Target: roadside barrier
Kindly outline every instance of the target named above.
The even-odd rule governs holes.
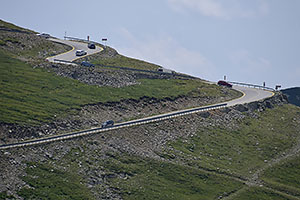
[[[227,82],[232,84],[244,86],[256,88],[267,90],[275,91],[275,89],[268,87],[258,85],[245,83],[237,82],[227,81]]]
[[[228,103],[222,103],[224,104],[220,104],[195,108],[175,112],[146,118],[120,123],[110,127],[102,128],[95,128],[87,130],[79,131],[61,135],[52,136],[45,138],[40,138],[27,141],[19,142],[10,144],[6,144],[0,145],[0,150],[8,149],[12,148],[29,146],[46,143],[57,141],[60,141],[77,137],[103,132],[112,130],[117,129],[133,126],[161,121],[181,116],[195,113],[207,111],[216,109],[220,109],[226,107]]]

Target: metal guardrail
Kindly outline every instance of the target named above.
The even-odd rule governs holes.
[[[79,64],[71,61],[69,61],[58,59],[54,59],[54,62],[61,62],[71,64]]]
[[[109,66],[98,64],[94,64],[97,66],[112,68],[117,69],[132,71],[142,72],[151,73],[158,74],[175,76],[187,78],[194,78],[194,77],[187,75],[175,73],[162,72],[158,71],[149,70],[141,69],[131,68],[125,67],[113,66]]]
[[[175,73],[171,73],[163,72],[148,70],[139,69],[123,67],[113,66],[108,66],[97,64],[94,65],[103,67],[119,69],[124,70],[135,71],[142,72],[151,73],[163,75],[175,76],[179,77],[188,78],[194,78],[194,77],[187,75]],[[73,64],[78,65],[82,64],[81,63],[77,62],[74,62],[57,59],[54,59],[54,62],[60,62],[75,65]]]
[[[138,69],[125,67],[113,66],[108,66],[99,64],[95,64],[95,66],[105,67],[110,68],[118,69],[132,71],[142,72],[158,74],[163,75],[175,76],[179,77],[190,78],[194,78],[194,77],[187,75],[182,74],[174,73],[163,72],[150,70]],[[60,62],[70,64],[75,64],[79,65],[82,63],[69,61],[58,59],[54,59],[54,62]]]
[[[74,37],[64,36],[64,39],[74,40],[77,41],[88,42],[97,43],[97,42],[89,40],[87,40],[79,38]]]
[[[181,111],[165,114],[160,115],[137,120],[134,120],[117,124],[113,126],[105,128],[95,128],[87,130],[79,131],[61,135],[58,135],[46,138],[41,138],[27,141],[14,143],[10,144],[6,144],[0,145],[0,150],[19,147],[30,146],[45,143],[64,140],[82,136],[103,132],[111,130],[123,128],[133,126],[161,121],[181,116],[194,113],[207,111],[217,109],[223,108],[227,106],[227,103],[221,103],[223,104],[219,104],[215,105],[189,109],[187,110]]]
[[[237,82],[227,81],[227,82],[232,84],[245,86],[257,88],[267,90],[275,91],[275,89],[268,87],[258,85],[254,84],[252,84]]]

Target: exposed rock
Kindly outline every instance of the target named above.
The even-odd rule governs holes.
[[[86,185],[93,193],[96,199],[122,199],[118,188],[110,187],[109,180],[113,178],[130,179],[133,174],[126,174],[122,172],[108,172],[104,169],[100,167],[102,162],[108,158],[116,159],[114,153],[127,153],[130,155],[137,155],[144,158],[159,159],[164,159],[160,154],[167,146],[168,142],[173,141],[179,138],[186,142],[188,137],[193,137],[200,130],[206,127],[223,126],[230,129],[236,129],[239,125],[238,121],[248,115],[253,115],[249,105],[244,105],[249,109],[246,111],[242,111],[237,107],[226,108],[218,110],[193,114],[145,125],[131,127],[120,130],[113,130],[105,133],[105,135],[101,134],[90,135],[86,137],[23,148],[17,149],[8,153],[5,151],[0,151],[1,165],[2,169],[0,177],[0,192],[9,190],[16,197],[18,192],[22,187],[27,187],[25,183],[19,178],[25,175],[26,162],[30,161],[35,162],[48,162],[55,163],[54,161],[60,162],[66,155],[71,154],[72,162],[77,164],[79,172],[86,181]],[[256,104],[258,111],[262,107],[274,106],[276,102],[280,104],[285,103],[280,101],[284,99],[278,95]],[[71,166],[58,165],[57,168],[64,171]],[[135,101],[131,106],[142,103],[144,104],[148,102]],[[152,106],[154,105],[155,99],[151,99]],[[9,167],[6,163],[10,163],[13,167]],[[50,129],[51,126],[44,126]],[[230,162],[233,158],[228,158]],[[69,121],[67,124],[73,122]]]
[[[248,111],[248,107],[244,105],[240,104],[236,106],[235,105],[235,109],[241,112],[243,112]]]

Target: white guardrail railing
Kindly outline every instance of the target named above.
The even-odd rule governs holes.
[[[0,145],[0,150],[18,147],[22,147],[35,145],[45,143],[64,140],[87,135],[92,134],[108,131],[112,130],[117,129],[144,124],[151,123],[155,122],[169,119],[185,115],[201,112],[217,109],[223,108],[227,106],[227,103],[221,103],[223,104],[218,104],[214,105],[188,109],[187,110],[179,111],[171,113],[154,116],[142,119],[134,120],[117,124],[113,126],[104,128],[95,128],[87,130],[79,131],[66,134],[59,135],[47,137],[48,138],[39,138],[31,140],[14,143],[8,144],[4,144]]]
[[[262,89],[266,90],[275,91],[275,89],[269,87],[253,84],[252,84],[237,82],[227,81],[227,82],[232,84],[244,86],[256,88]]]

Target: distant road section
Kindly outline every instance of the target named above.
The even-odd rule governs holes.
[[[72,47],[72,50],[69,51],[62,54],[56,55],[57,56],[48,57],[47,60],[51,62],[59,62],[54,60],[56,59],[59,60],[63,60],[71,62],[76,60],[77,59],[100,52],[104,49],[103,48],[96,45],[96,48],[94,49],[89,49],[87,43],[75,41],[68,40],[64,40],[53,38],[49,38],[49,40],[55,42],[64,44]],[[84,56],[76,56],[76,54],[75,54],[77,50],[83,50],[87,52],[88,53]]]

